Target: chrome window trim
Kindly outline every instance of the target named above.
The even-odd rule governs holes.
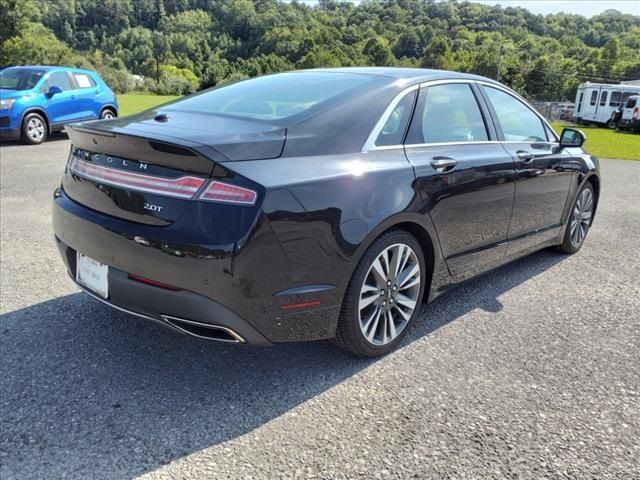
[[[414,84],[404,89],[393,98],[373,128],[363,146],[361,152],[365,153],[368,151],[382,149],[390,149],[384,147],[395,147],[402,146],[402,144],[383,146],[378,147],[374,144],[391,114],[400,101],[408,94],[419,89],[421,84]]]
[[[465,142],[451,142],[429,143],[414,144],[410,145],[401,144],[381,146],[376,146],[375,143],[384,125],[399,102],[409,93],[415,90],[435,85],[463,83],[488,86],[502,91],[510,95],[520,102],[540,119],[553,135],[556,139],[539,142],[527,142],[530,143],[559,143],[559,138],[555,131],[550,124],[539,112],[529,105],[527,101],[515,92],[510,89],[499,84],[481,80],[469,79],[440,79],[413,84],[396,95],[385,110],[372,130],[362,148],[361,152],[366,153],[370,151],[383,150],[388,150],[400,148],[417,148],[419,147],[476,144],[519,143],[528,143],[524,141],[505,141],[496,140]]]

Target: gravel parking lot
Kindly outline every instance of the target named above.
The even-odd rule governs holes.
[[[360,361],[324,343],[284,345],[266,349],[229,346],[186,338],[114,311],[79,292],[68,279],[53,242],[50,215],[51,193],[58,183],[70,145],[63,134],[37,148],[12,144],[0,147],[1,216],[0,355],[0,477],[4,479],[105,479],[302,478],[611,478],[640,478],[640,162],[603,160],[603,194],[595,225],[581,252],[569,258],[546,250],[465,284],[423,309],[421,321],[401,350],[378,361]]]

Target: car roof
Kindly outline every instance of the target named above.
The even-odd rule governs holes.
[[[433,69],[415,68],[389,67],[344,67],[342,68],[326,68],[302,71],[316,71],[337,72],[372,75],[388,77],[397,80],[401,80],[407,83],[414,83],[445,79],[456,79],[479,80],[497,84],[496,80],[472,74],[442,70]]]
[[[54,70],[75,71],[90,73],[96,73],[96,72],[89,70],[78,68],[66,66],[37,65],[18,65],[14,66],[6,67],[9,68],[39,70],[50,71]]]

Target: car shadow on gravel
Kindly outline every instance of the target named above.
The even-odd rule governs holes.
[[[355,358],[324,342],[282,345],[265,349],[219,344],[181,336],[164,328],[121,314],[79,293],[54,299],[0,316],[1,406],[0,477],[7,480],[13,478],[131,478],[194,452],[245,434],[345,380],[375,362]],[[467,283],[422,309],[420,321],[405,342],[405,346],[477,308],[494,312],[501,308],[497,298],[505,292],[552,267],[565,257],[550,251],[542,251]]]

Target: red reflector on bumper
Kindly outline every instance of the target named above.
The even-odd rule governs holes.
[[[314,300],[310,301],[297,303],[281,305],[281,309],[286,310],[292,310],[308,308],[318,306],[322,303],[318,300]]]
[[[139,282],[158,287],[176,291],[181,289],[180,288],[167,284],[153,280],[140,276],[133,274],[128,274],[128,278]]]

